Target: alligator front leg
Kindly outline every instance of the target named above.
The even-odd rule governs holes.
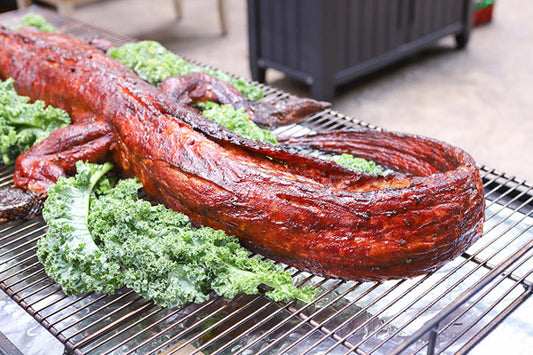
[[[209,100],[219,104],[227,104],[231,105],[236,109],[242,109],[249,112],[249,103],[243,95],[229,83],[218,79],[206,73],[200,72],[194,72],[186,75],[170,77],[162,81],[158,89],[168,94],[181,104],[188,105],[192,105]]]
[[[48,187],[56,182],[58,178],[74,174],[76,161],[82,160],[92,162],[101,162],[106,160],[113,145],[114,135],[111,126],[105,122],[93,122],[85,121],[64,127],[55,131],[46,139],[17,158],[14,178],[14,185],[20,188],[32,191],[41,198],[46,198]]]
[[[248,113],[250,119],[259,124],[266,127],[276,127],[301,122],[316,113],[331,107],[330,103],[307,99],[292,97],[275,103],[267,102],[253,102],[249,103],[243,95],[229,83],[215,78],[203,72],[195,72],[182,76],[174,76],[163,80],[159,86],[160,90],[168,94],[180,104],[191,106],[200,102],[204,102],[208,100],[220,104],[227,104],[231,105],[236,109],[242,109]]]

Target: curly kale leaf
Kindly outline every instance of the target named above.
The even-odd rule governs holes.
[[[194,71],[194,65],[169,51],[159,43],[154,41],[142,41],[138,42],[128,43],[120,47],[114,47],[109,49],[106,53],[110,56],[136,72],[139,77],[153,85],[157,85],[170,76],[180,76],[185,75]]]
[[[32,13],[28,13],[30,14],[25,15],[21,21],[21,25],[16,28],[17,30],[24,27],[28,26],[32,26],[37,28],[45,32],[55,32],[56,30],[54,26],[47,22],[45,18],[38,14]]]
[[[189,302],[202,302],[208,299],[210,292],[214,291],[222,296],[233,297],[239,292],[254,294],[258,292],[258,286],[264,283],[273,289],[267,293],[274,301],[297,298],[306,301],[311,300],[315,293],[311,288],[296,288],[289,273],[278,269],[272,264],[250,256],[250,252],[240,246],[238,239],[221,231],[205,227],[194,228],[187,216],[138,198],[138,190],[143,186],[134,179],[120,180],[116,187],[112,187],[110,180],[101,176],[110,168],[110,163],[103,166],[79,163],[76,178],[61,179],[50,190],[43,215],[49,226],[48,234],[39,242],[38,255],[48,274],[62,286],[66,293],[80,293],[90,291],[99,291],[110,293],[124,285],[134,289],[137,293],[161,306],[183,305]]]
[[[69,115],[63,110],[48,106],[42,101],[38,100],[33,103],[29,103],[30,99],[24,96],[19,96],[16,92],[13,86],[14,80],[10,78],[5,81],[0,81],[0,154],[3,164],[11,164],[16,158],[19,155],[44,139],[55,130],[71,123]]]
[[[37,256],[45,268],[46,273],[62,286],[66,294],[73,294],[91,291],[99,291],[111,294],[115,289],[123,286],[120,277],[120,265],[111,260],[94,241],[87,224],[90,197],[93,189],[97,183],[112,166],[109,162],[103,165],[77,163],[78,172],[75,178],[60,178],[57,183],[48,190],[48,197],[43,208],[43,217],[49,227],[46,235],[38,241]]]
[[[212,76],[230,83],[238,90],[249,100],[257,100],[263,97],[263,90],[249,84],[242,78],[235,78],[221,71],[199,66],[189,62],[169,51],[159,43],[154,41],[140,41],[142,42],[128,43],[120,47],[112,48],[107,51],[107,54],[120,62],[134,71],[144,80],[154,85],[157,85],[170,76],[180,76],[195,72],[204,72]]]
[[[201,111],[203,116],[218,123],[240,135],[253,140],[256,140],[274,145],[278,144],[275,134],[270,131],[262,129],[259,126],[249,119],[248,114],[241,109],[237,110],[232,105],[221,105],[208,101],[204,103],[199,103],[194,106]]]
[[[296,298],[308,301],[313,297],[314,291],[306,288],[300,289],[296,288],[290,275],[286,272],[277,270],[274,265],[255,258],[250,259],[250,252],[240,246],[238,239],[223,232],[206,227],[194,228],[186,216],[168,209],[161,205],[152,206],[149,202],[137,198],[137,191],[141,186],[135,179],[121,180],[117,186],[92,201],[89,219],[90,230],[101,247],[111,259],[120,263],[125,285],[132,288],[142,296],[162,306],[181,305],[190,302],[201,302],[207,300],[212,290],[221,296],[232,297],[241,292],[252,294],[258,293],[258,285],[265,284],[274,288],[267,294],[276,300],[286,300]]]
[[[338,164],[350,170],[362,172],[370,174],[380,175],[384,175],[383,171],[377,166],[375,162],[366,160],[362,158],[356,157],[349,154],[341,154],[328,158]]]

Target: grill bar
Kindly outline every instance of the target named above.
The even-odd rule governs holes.
[[[511,303],[500,313],[494,318],[483,328],[476,334],[470,338],[470,340],[464,344],[462,348],[457,351],[458,354],[465,354],[469,351],[478,343],[491,331],[516,309],[520,305],[527,300],[530,295],[531,297],[532,290],[530,289],[524,292]]]
[[[103,305],[82,317],[76,321],[61,329],[58,333],[62,333],[78,324],[101,311],[105,310],[108,306],[118,302],[130,295],[135,293],[131,290],[126,293],[118,297],[109,303],[105,305]],[[58,320],[50,323],[53,326],[55,326],[61,322],[66,320],[71,319],[74,314],[79,312],[81,310],[76,310],[71,313],[66,315]]]
[[[62,289],[57,285],[56,284],[57,288],[56,289],[49,293],[43,296],[28,304],[28,306],[33,308],[36,313],[38,313],[43,309],[50,305],[47,305],[41,306],[41,308],[40,309],[35,307],[34,306],[39,303],[56,294],[61,292],[62,294]],[[58,302],[68,297],[64,293],[60,298],[55,301]]]
[[[338,296],[336,297],[332,300],[327,303],[326,306],[331,305],[347,295],[361,285],[359,284],[361,283],[356,283]],[[289,351],[291,349],[292,345],[295,345],[300,341],[304,339],[303,337],[296,342],[294,342],[291,346],[284,349],[285,351]],[[350,305],[355,303],[353,300],[352,302],[343,307],[344,308],[336,312],[336,314],[337,314],[344,309],[345,309]],[[257,328],[261,326],[267,320],[263,320],[261,323],[257,323],[253,328]],[[212,354],[217,354],[221,352],[224,348],[220,348]],[[321,327],[320,326],[315,324],[314,327],[315,330]],[[306,320],[306,321],[311,318],[306,316],[304,320]],[[324,310],[324,307],[317,312],[318,313]],[[336,288],[342,284],[338,284]],[[230,344],[225,345],[229,347]],[[331,315],[330,318],[332,317]]]
[[[33,251],[37,249],[37,247],[35,246],[32,247],[27,249],[22,252],[11,257],[5,260],[5,264],[7,265],[10,261],[17,260],[18,258],[19,257]],[[32,254],[32,256],[35,256],[35,254]]]
[[[160,336],[165,332],[179,325],[180,324],[176,322],[160,332],[152,336],[130,350],[127,354],[131,354],[135,352],[144,346],[148,344],[159,336]],[[196,314],[207,308],[213,304],[220,299],[212,299],[205,303],[193,313],[183,318],[182,321],[192,318]],[[168,315],[162,319],[161,319],[159,323],[154,323],[149,327],[153,327],[177,314],[183,308],[179,308]],[[132,336],[126,340],[131,340]],[[120,344],[121,346],[125,344],[125,342]],[[114,348],[111,350],[115,350]]]
[[[457,315],[453,317],[451,321],[447,322],[445,326],[441,328],[433,328],[432,333],[435,337],[441,334],[454,324],[458,319],[475,306],[475,304],[485,297],[491,292],[505,279],[500,279],[497,283],[489,288],[484,292],[472,303]],[[498,305],[504,298],[507,294],[504,294],[497,299],[496,303],[493,304],[488,308],[476,319],[476,323],[478,322]],[[447,345],[443,346],[439,349],[438,353],[442,353],[444,350],[456,341],[462,336],[467,333],[468,330],[472,328],[473,322],[470,327],[465,328],[462,332],[455,336]],[[415,354],[420,352],[423,348],[427,346],[431,347],[431,341],[426,341],[418,348],[412,353]],[[517,281],[511,289],[511,290],[515,288],[520,284]],[[528,292],[527,292],[522,293],[527,296]],[[525,276],[529,276],[531,273]],[[522,264],[526,261],[524,260]]]
[[[27,294],[23,295],[25,299],[29,299],[33,296],[51,286],[55,285],[55,283],[51,279],[46,276],[31,284],[31,286],[37,285],[43,281],[48,280],[49,282],[43,286],[39,288],[35,289],[31,292]],[[17,294],[20,294],[21,292],[26,290],[30,288],[30,285],[29,285],[20,291],[17,291]]]
[[[196,352],[199,352],[208,347],[221,338],[227,335],[234,330],[238,328],[247,322],[255,318],[255,316],[260,315],[262,311],[271,306],[271,305],[267,303],[254,311],[254,312],[240,320],[224,331],[218,334],[218,335],[202,345],[202,346],[196,349]],[[175,351],[179,350],[181,348],[176,348]],[[219,352],[223,349],[219,349],[218,352]]]
[[[378,297],[374,299],[372,303],[368,305],[355,314],[344,322],[343,325],[347,323],[353,319],[361,313],[365,311],[369,308],[374,304],[386,296],[394,291],[403,281],[399,281],[396,285],[392,287]],[[341,342],[338,336],[332,331],[327,329],[323,329],[327,335],[323,336],[322,340],[326,339],[329,336],[333,337],[337,342],[344,344],[342,345],[350,346],[352,345],[343,341],[347,339],[345,339]],[[374,287],[368,290],[358,297],[351,302],[348,306],[351,306],[355,304],[364,297],[368,295],[373,291],[378,288],[380,284],[376,284]],[[294,327],[293,326],[293,330],[304,324],[301,323]],[[261,350],[267,351],[269,347]],[[283,335],[287,336],[289,332],[287,332]],[[306,317],[306,321],[311,317]],[[337,327],[338,330],[341,327]],[[265,334],[264,336],[269,335]]]
[[[342,323],[334,329],[328,329],[324,326],[327,322],[333,319],[351,306],[355,304],[362,298],[368,295],[374,290],[370,288],[367,292],[362,294],[351,302],[346,305],[320,323],[317,324],[313,327],[316,329],[321,329],[324,333],[321,339],[320,339],[308,348],[303,350],[302,354],[306,353],[316,345],[317,345],[328,337],[333,337],[337,342],[336,346],[342,344],[348,347],[350,344],[345,342],[346,339],[336,336],[336,331],[346,324],[361,312],[365,311],[365,309],[362,309],[357,313],[353,316]],[[302,338],[295,342],[290,345],[287,350],[297,346],[301,342],[305,340],[303,336]],[[399,281],[395,287],[391,287],[386,294],[383,294],[383,296],[387,296],[388,294],[393,292],[403,281]],[[376,301],[380,301],[377,298]]]
[[[145,303],[134,311],[130,312],[108,324],[104,327],[95,332],[74,344],[75,347],[81,347],[85,344],[89,343],[94,340],[111,331],[115,328],[120,324],[142,312],[153,305],[151,301]],[[108,315],[111,315],[115,314],[133,304],[143,298],[139,297],[132,301],[124,305],[113,312]],[[71,338],[81,333],[85,330],[90,328],[92,325],[85,328],[85,329],[81,328],[78,332],[71,335]],[[98,319],[101,321],[103,318]]]
[[[39,223],[35,223],[27,226],[23,228],[16,230],[11,233],[6,235],[0,239],[0,241],[6,240],[22,232],[25,232],[26,230],[31,228],[38,224]],[[25,238],[27,236],[25,235],[24,235],[20,237],[7,243],[2,243],[2,248],[5,248]],[[42,226],[36,230],[32,230],[32,232],[38,232],[43,230],[47,227],[46,226]],[[4,254],[0,254],[0,256],[6,255]]]
[[[178,324],[175,324],[168,327],[168,328],[161,331],[160,333],[149,339],[145,342],[140,344],[139,346],[134,349],[131,350],[131,352],[133,352],[145,345],[151,340],[159,335],[160,335],[172,328]],[[215,300],[211,300],[213,301],[209,301],[203,305],[205,307],[215,302]],[[169,317],[169,315],[161,320],[162,321]],[[137,336],[138,336],[142,333],[138,333],[134,335]],[[178,312],[177,311],[172,314],[173,315]],[[239,297],[235,300],[237,300],[242,297]],[[206,318],[209,317],[211,316],[207,316]],[[155,324],[151,325],[154,326]]]
[[[24,278],[22,278],[13,283],[9,285],[6,284],[6,286],[12,289],[13,287],[14,286],[24,282],[32,277],[44,272],[44,271],[41,267],[40,269],[34,272],[29,274]],[[40,279],[29,284],[18,290],[13,290],[14,292],[19,293],[39,282],[44,280],[48,277],[44,274],[45,276]]]
[[[34,243],[39,239],[41,235],[39,235],[34,238],[29,240],[22,244],[18,245],[14,248],[5,252],[5,253],[0,254],[0,258],[6,255],[11,253],[14,249],[15,250],[28,246],[33,243]],[[25,250],[21,252],[22,254],[26,253],[26,250]]]
[[[230,301],[216,296],[202,304],[169,309],[163,309],[143,300],[132,291],[126,289],[113,296],[90,293],[76,296],[68,296],[46,276],[35,255],[37,241],[47,230],[41,218],[0,226],[0,287],[66,346],[66,351],[77,354],[96,353],[140,353],[147,354],[163,351],[168,354],[181,352],[222,354],[267,353],[354,353],[363,354],[404,352],[417,353],[425,350],[429,353],[464,353],[473,348],[531,295],[533,268],[533,186],[496,170],[479,166],[486,193],[486,219],[484,237],[459,258],[433,273],[412,279],[373,284],[348,282],[320,278],[293,270],[301,285],[308,284],[319,289],[319,296],[308,305],[299,302],[273,303],[262,295],[253,296],[239,295]],[[317,114],[301,124],[279,128],[274,132],[280,137],[297,136],[305,133],[350,128],[381,130],[376,126],[330,110]],[[34,7],[61,31],[83,38],[106,38],[120,45],[132,40],[57,15]],[[290,95],[258,83],[253,83],[265,90],[265,101],[275,102],[287,99]],[[0,166],[0,186],[12,186],[13,166]],[[24,12],[0,15],[2,24],[18,23]]]
[[[201,351],[202,349],[206,348],[214,342],[226,334],[235,329],[249,320],[255,318],[253,317],[259,314],[265,309],[271,305],[266,304],[258,309],[248,316],[240,321],[229,328],[223,333],[219,334],[217,337],[212,339],[208,342],[202,345],[202,347],[198,348],[197,351]],[[269,318],[261,320],[261,323],[257,323],[253,326],[255,330],[266,321],[270,319],[277,314],[287,309],[292,309],[295,315],[297,310],[291,306],[296,302],[292,302],[288,303],[273,313],[271,313]],[[343,282],[339,282],[331,287],[325,292],[318,296],[313,300],[313,304],[319,302],[326,296],[337,289]],[[333,300],[328,303],[331,303],[339,299],[344,295],[349,293],[345,291],[344,293],[338,296]],[[326,282],[323,279],[322,282]],[[220,352],[221,349],[217,350]],[[354,286],[352,289],[356,288]],[[312,304],[309,304],[310,307]]]
[[[501,200],[509,194],[517,190],[519,186],[518,184],[511,189],[509,189],[502,194],[498,195],[494,200],[490,200],[490,201],[487,205],[487,207],[489,207]],[[501,185],[498,185],[498,186],[494,188],[490,191],[485,194],[486,199],[490,198],[493,193],[500,189]],[[530,188],[525,191],[521,193],[520,192],[520,197],[530,192],[532,188]],[[486,187],[493,183],[494,182],[498,179],[492,179],[493,181],[487,182],[483,185]],[[504,183],[508,183],[512,180],[510,179],[506,179]]]
[[[19,274],[28,271],[28,270],[41,265],[39,261],[37,261],[32,264],[16,271],[12,273],[2,277],[4,282],[9,279],[15,277],[19,277]],[[35,255],[30,255],[30,256],[12,265],[11,264],[11,268],[15,268],[20,265],[24,264],[27,261],[35,258]]]
[[[529,242],[516,253],[485,276],[473,287],[466,292],[455,301],[442,310],[435,318],[439,320],[433,320],[427,323],[413,334],[410,339],[397,348],[394,353],[399,354],[429,331],[440,321],[463,305],[479,292],[495,278],[507,268],[533,248],[533,240]]]
[[[472,309],[476,303],[489,294],[497,286],[501,284],[504,278],[500,278],[492,287],[488,289],[484,292],[471,304],[462,311],[443,327],[436,333],[441,334],[451,326],[453,325],[456,320],[465,315],[468,311]],[[494,303],[484,311],[481,314],[477,319],[479,321],[484,317],[498,305],[506,296],[506,293],[497,299],[496,303]],[[468,331],[472,327],[467,327],[460,333],[456,337],[451,340],[448,346],[452,344],[456,341]],[[515,283],[511,290],[519,286],[521,281],[531,274],[531,272],[521,278],[519,282]],[[523,260],[523,262],[516,266],[515,270],[519,267],[523,265],[527,260]],[[444,350],[447,348],[445,347],[439,350]],[[527,292],[524,293],[527,294]]]
[[[216,327],[220,322],[230,319],[235,316],[241,311],[246,309],[256,302],[263,298],[259,295],[255,297],[245,305],[241,307],[237,310],[226,315],[224,319],[212,325],[212,326],[197,334],[196,334],[192,340],[196,339],[200,337]],[[176,340],[189,331],[186,329],[181,332],[177,334],[159,347],[153,350],[150,354],[152,354],[159,350],[165,345],[169,344],[174,340]],[[191,339],[190,341],[185,342],[181,345],[172,351],[176,351],[187,345],[191,344]],[[313,302],[317,302],[317,299],[321,299],[324,295],[319,295]],[[194,328],[202,323],[198,322],[190,328]],[[212,313],[205,318],[212,317],[215,313]],[[293,301],[288,303],[286,307],[295,302]],[[325,280],[322,280],[321,283],[325,283]]]
[[[161,307],[155,307],[155,310],[144,316],[140,318],[136,321],[127,326],[123,331],[126,331],[138,325],[151,317],[161,311]],[[108,342],[114,339],[122,333],[116,333],[105,340],[101,342],[97,343],[90,347],[84,349],[88,354],[97,348],[104,345]],[[108,353],[113,351],[123,345],[128,341],[132,340],[133,336],[122,343],[108,350]]]
[[[79,295],[78,298],[66,304],[42,318],[44,320],[46,320],[51,317],[61,312],[79,302],[82,301],[92,294],[86,294],[84,295]],[[93,304],[105,298],[107,296],[103,295],[98,298],[90,303],[87,304],[86,307],[90,307]],[[72,316],[74,314],[66,314],[68,315],[63,315],[65,316],[56,322],[58,323]],[[52,303],[50,306],[53,305]]]

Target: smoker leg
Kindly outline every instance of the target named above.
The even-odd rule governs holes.
[[[30,5],[30,1],[28,0],[17,0],[17,5],[18,9],[26,8]]]
[[[218,0],[218,5],[219,15],[221,26],[221,31],[222,35],[226,35],[228,31],[227,21],[226,8],[227,8],[225,0]]]
[[[255,81],[259,82],[264,83],[266,78],[266,69],[264,68],[259,67],[257,64],[252,64],[251,67],[251,71],[252,79]]]
[[[311,95],[314,99],[319,100],[330,102],[332,102],[334,97],[335,89],[334,85],[332,83],[316,81],[312,84],[311,89]]]
[[[74,4],[69,0],[63,0],[57,3],[57,9],[59,14],[66,16],[70,16],[73,14],[74,10]]]
[[[463,33],[460,33],[455,35],[455,39],[457,47],[459,50],[466,48],[467,45],[469,41],[469,33],[465,33],[467,32]]]
[[[182,5],[181,0],[173,0],[176,13],[177,19],[182,19],[183,15]]]

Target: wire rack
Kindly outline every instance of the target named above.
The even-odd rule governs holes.
[[[361,283],[322,278],[279,264],[292,272],[299,285],[309,285],[318,289],[318,295],[311,303],[291,302],[272,302],[262,294],[251,296],[241,294],[231,300],[212,295],[208,302],[177,308],[161,308],[143,299],[129,289],[121,289],[115,295],[89,294],[66,296],[55,282],[46,275],[35,254],[37,240],[47,232],[42,218],[14,222],[0,226],[0,288],[65,345],[66,352],[77,354],[155,354],[279,354],[368,354],[467,353],[531,295],[533,276],[533,186],[482,165],[480,169],[486,193],[486,218],[483,237],[460,257],[432,273],[411,279],[374,283]],[[276,130],[278,136],[301,135],[309,132],[361,127],[372,129],[381,129],[333,111],[323,111],[301,124]],[[35,8],[29,11],[39,11],[62,32],[84,38],[106,38],[118,44],[132,40]],[[12,185],[13,166],[0,167],[0,186]],[[257,84],[265,89],[265,100],[274,101],[286,99],[288,94]],[[0,23],[19,22],[22,12],[0,16]]]

